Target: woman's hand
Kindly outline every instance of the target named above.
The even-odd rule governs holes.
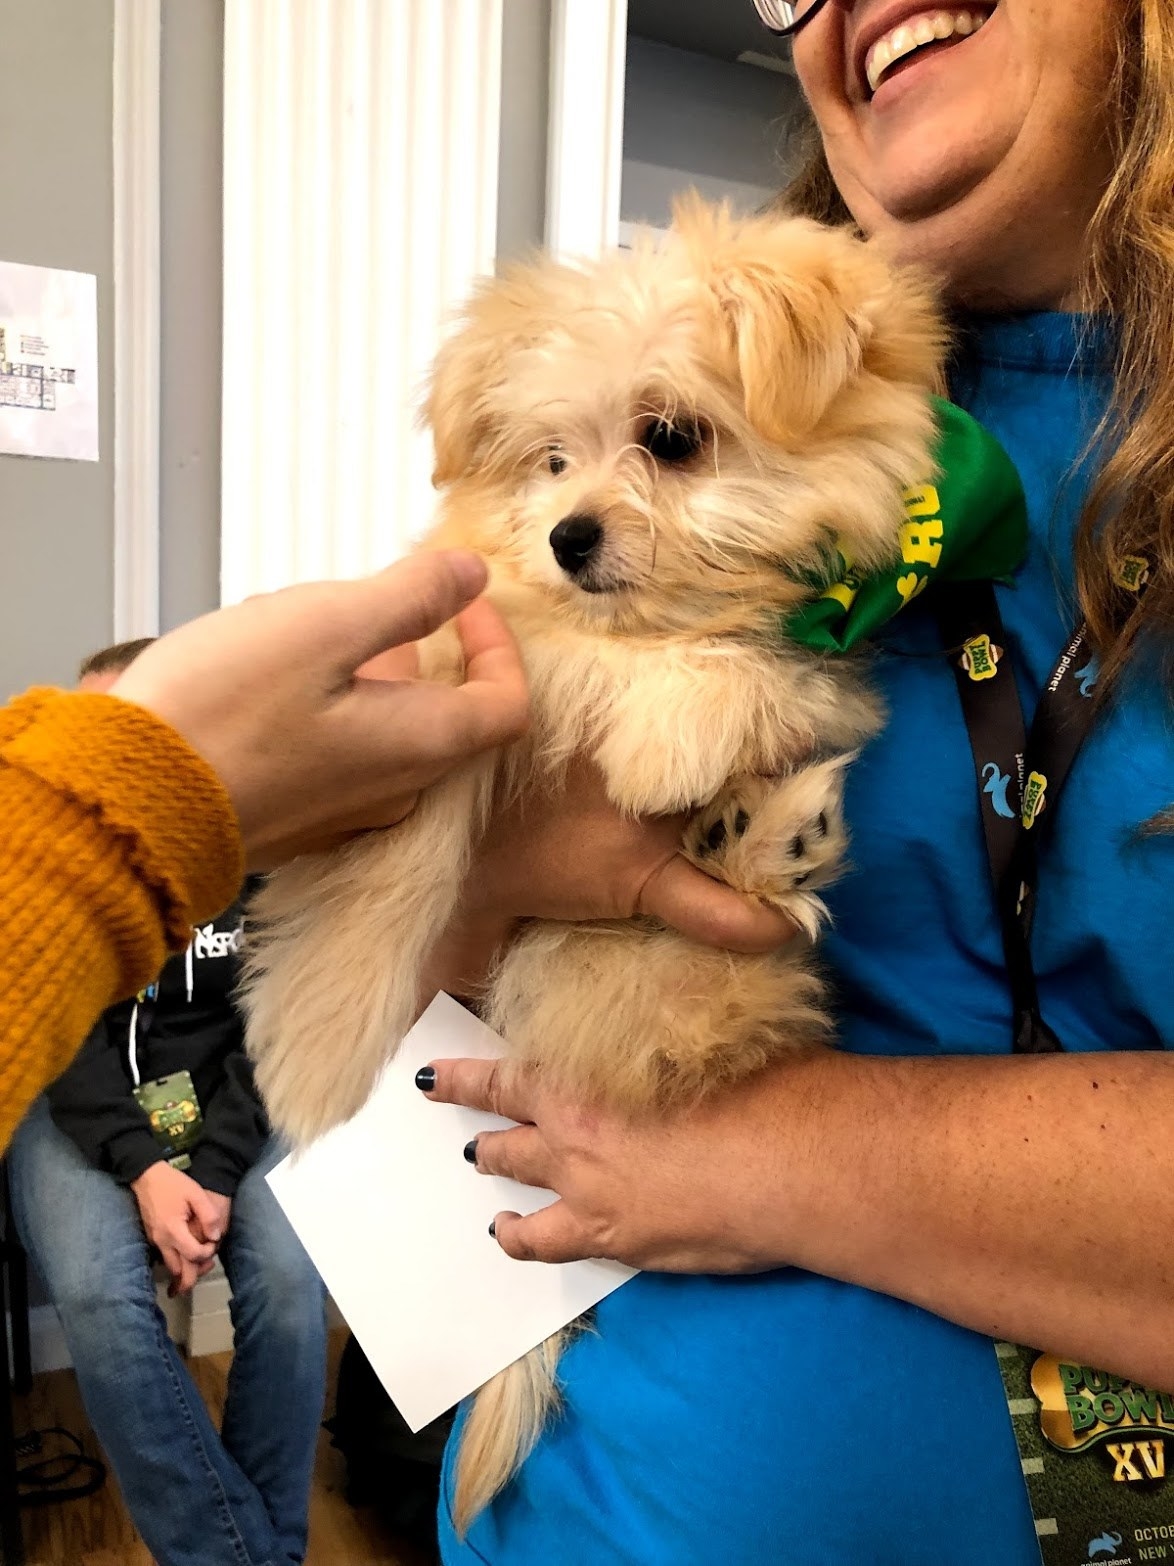
[[[431,1100],[465,1105],[521,1122],[516,1129],[482,1133],[475,1140],[477,1170],[557,1191],[560,1201],[527,1217],[501,1212],[494,1221],[494,1236],[514,1259],[552,1262],[604,1256],[650,1270],[693,1272],[754,1272],[789,1262],[793,1216],[785,1197],[793,1169],[803,1168],[812,1128],[804,1079],[816,1052],[796,1056],[673,1119],[650,1118],[634,1123],[598,1110],[585,1110],[548,1092],[537,1078],[503,1061],[445,1060],[434,1062],[435,1086],[425,1089]]]
[[[795,934],[792,923],[757,900],[737,893],[698,870],[680,855],[685,815],[640,819],[625,815],[608,799],[602,775],[591,763],[573,763],[563,784],[555,790],[531,792],[496,820],[479,853],[472,882],[479,905],[505,911],[514,916],[560,920],[627,919],[639,914],[652,915],[706,944],[742,951],[774,950]]]
[[[986,1336],[1037,1345],[1151,1386],[1174,1386],[1168,1303],[1174,1286],[1174,1264],[1152,1238],[1174,1226],[1172,1159],[1136,1127],[1174,1124],[1174,1057],[1163,1051],[1046,1055],[875,1057],[818,1049],[794,1053],[684,1115],[634,1123],[564,1103],[507,1062],[437,1061],[429,1097],[498,1113],[522,1123],[476,1138],[476,1168],[555,1190],[562,1199],[527,1218],[503,1212],[494,1222],[498,1242],[512,1257],[552,1261],[604,1255],[651,1270],[742,1273],[789,1265],[902,1299]],[[1114,1267],[1089,1267],[1111,1236]]]
[[[744,952],[772,951],[796,936],[795,925],[776,910],[703,874],[680,855],[684,816],[638,819],[623,814],[609,801],[601,774],[593,764],[580,759],[556,788],[532,791],[493,817],[470,870],[461,911],[431,959],[427,991],[474,994],[495,955],[522,919],[582,920],[627,919],[639,914],[651,915],[703,944]]]
[[[419,792],[464,758],[518,737],[527,723],[527,694],[517,648],[498,614],[486,602],[471,602],[486,585],[486,566],[465,550],[419,554],[369,579],[292,587],[201,618],[164,637],[141,654],[114,685],[113,694],[149,708],[172,725],[220,773],[236,808],[250,868],[259,869],[365,829],[391,825],[409,812]],[[418,640],[454,616],[466,657],[466,682],[456,689],[408,678],[364,677],[358,671],[389,648]]]

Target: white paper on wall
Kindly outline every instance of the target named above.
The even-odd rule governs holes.
[[[97,317],[96,277],[91,274],[0,261],[0,453],[97,461],[99,457]]]
[[[413,1430],[418,1430],[633,1276],[631,1269],[604,1260],[555,1265],[513,1262],[488,1235],[488,1223],[499,1210],[531,1213],[551,1203],[555,1194],[476,1172],[462,1157],[463,1146],[477,1133],[510,1123],[478,1111],[431,1103],[414,1086],[415,1071],[432,1060],[463,1057],[496,1058],[505,1053],[502,1040],[451,998],[441,994],[409,1033],[367,1104],[354,1118],[274,1169],[268,1177],[273,1191],[384,1386]]]

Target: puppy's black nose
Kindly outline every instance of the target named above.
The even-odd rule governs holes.
[[[563,519],[554,527],[549,536],[549,541],[556,560],[562,569],[573,577],[584,570],[603,538],[603,527],[597,518],[589,514],[575,514]]]

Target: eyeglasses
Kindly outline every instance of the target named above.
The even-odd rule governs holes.
[[[794,0],[793,4],[785,0],[754,0],[756,11],[763,24],[773,33],[779,36],[790,37],[794,35],[822,9],[828,0]]]

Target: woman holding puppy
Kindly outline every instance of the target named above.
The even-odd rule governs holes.
[[[563,1200],[531,1218],[499,1215],[496,1241],[517,1258],[619,1257],[649,1270],[605,1301],[560,1365],[565,1405],[515,1480],[459,1542],[441,1511],[446,1562],[792,1563],[1034,1566],[1039,1546],[991,1337],[1045,1348],[1147,1385],[1174,1388],[1171,1336],[1174,1086],[1174,1006],[1168,977],[1174,969],[1174,726],[1170,722],[1174,610],[1174,14],[1167,0],[997,0],[943,8],[906,0],[761,0],[775,26],[793,25],[795,64],[822,146],[793,195],[800,211],[855,223],[940,276],[958,322],[952,394],[1001,438],[1019,467],[1029,499],[1031,546],[1014,588],[999,591],[1004,637],[1028,723],[1079,623],[1088,622],[1079,689],[1096,708],[1043,838],[1032,945],[1041,1039],[1062,1050],[1014,1053],[1016,1018],[988,867],[967,724],[928,604],[895,625],[877,669],[891,721],[851,773],[847,805],[856,869],[830,897],[837,925],[824,946],[840,1004],[840,1049],[789,1060],[684,1120],[639,1129],[611,1122],[474,1063],[437,1062],[431,1096],[491,1108],[525,1124],[477,1139],[477,1168],[556,1188]],[[453,945],[446,981],[454,985],[519,917],[611,916],[631,912],[662,847],[613,817],[587,776],[567,796],[497,826]],[[987,793],[1002,798],[1013,782],[992,763]]]

